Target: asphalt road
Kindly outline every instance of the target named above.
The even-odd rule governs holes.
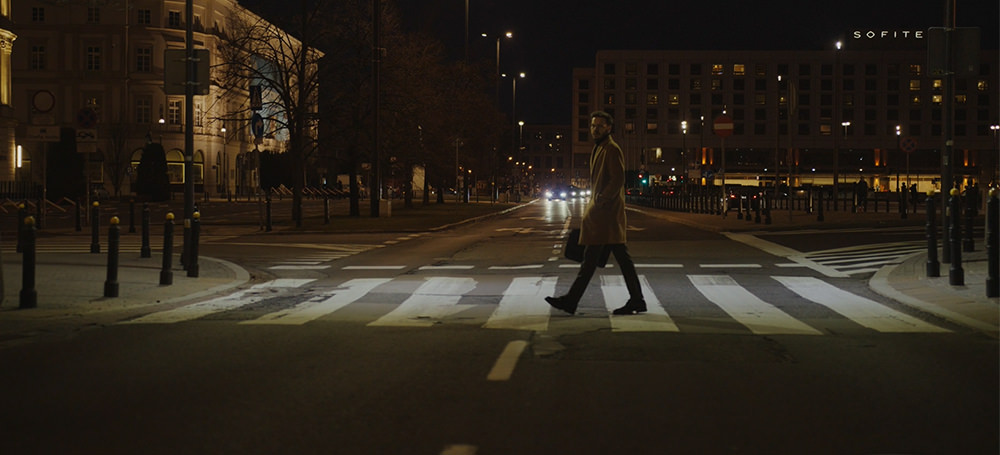
[[[0,443],[3,453],[220,453],[456,454],[871,453],[996,453],[998,449],[998,341],[881,298],[866,288],[867,272],[855,272],[807,253],[860,246],[821,243],[834,232],[767,237],[764,241],[803,252],[802,258],[767,254],[761,243],[670,223],[645,212],[629,211],[630,244],[652,311],[644,316],[609,317],[609,310],[627,299],[614,266],[597,273],[576,317],[550,311],[540,297],[566,291],[576,271],[560,254],[564,233],[582,207],[582,202],[540,201],[509,214],[443,232],[419,234],[356,233],[348,234],[247,235],[203,246],[203,253],[240,263],[254,274],[254,286],[233,297],[163,308],[107,326],[95,326],[66,339],[21,345],[0,350]]]

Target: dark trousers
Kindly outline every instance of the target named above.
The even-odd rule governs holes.
[[[585,249],[584,258],[576,278],[566,296],[571,301],[575,303],[579,302],[597,268],[605,248],[610,249],[621,270],[631,300],[639,301],[643,299],[642,291],[633,261],[625,244],[612,244],[610,245],[587,245]]]

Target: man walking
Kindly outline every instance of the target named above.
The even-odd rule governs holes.
[[[591,114],[590,130],[595,142],[590,161],[590,173],[591,195],[582,218],[579,243],[585,246],[584,258],[577,276],[568,293],[562,296],[544,298],[550,305],[569,314],[574,314],[587,286],[597,267],[603,253],[607,248],[613,254],[621,269],[630,298],[625,305],[612,311],[616,315],[627,315],[645,312],[646,306],[637,274],[626,245],[626,222],[624,189],[625,173],[624,158],[621,148],[612,138],[613,118],[607,112],[599,111]]]

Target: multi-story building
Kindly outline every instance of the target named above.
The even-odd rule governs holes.
[[[11,20],[11,0],[0,0],[0,160],[4,165],[0,167],[0,181],[11,180],[14,172],[14,166],[16,158],[16,145],[15,134],[16,120],[13,113],[12,102],[12,78],[11,55],[16,35],[12,32],[13,24]]]
[[[537,125],[525,124],[519,132],[520,136],[521,161],[524,172],[531,177],[530,184],[542,187],[555,184],[565,185],[580,177],[586,177],[586,171],[581,175],[574,175],[571,171],[571,140],[569,136],[570,127],[566,125]]]
[[[591,147],[588,129],[590,111],[606,110],[616,118],[616,139],[626,152],[627,169],[634,175],[643,170],[657,181],[687,176],[689,183],[720,184],[719,174],[725,170],[726,183],[758,185],[789,179],[792,185],[830,185],[836,176],[840,184],[864,179],[873,188],[890,191],[909,182],[924,191],[939,183],[946,122],[943,116],[944,78],[930,73],[923,34],[908,32],[902,43],[902,33],[889,34],[898,38],[884,49],[877,39],[883,34],[857,33],[841,50],[815,51],[598,51],[594,68],[578,68],[573,71],[573,164],[584,167]],[[955,181],[964,185],[974,181],[997,180],[997,128],[1000,118],[1000,68],[997,51],[983,51],[972,75],[955,78],[953,156]],[[713,120],[724,114],[733,121],[732,135],[724,139],[713,133]]]
[[[149,141],[161,142],[166,152],[171,190],[181,192],[186,178],[194,179],[195,191],[216,194],[245,193],[256,189],[259,179],[252,153],[255,149],[281,151],[284,143],[264,138],[255,146],[249,123],[248,109],[249,97],[246,89],[221,88],[213,78],[207,95],[194,96],[192,122],[185,118],[185,95],[168,94],[164,89],[165,50],[185,48],[185,1],[144,0],[76,2],[29,0],[16,3],[11,14],[19,45],[12,56],[13,76],[12,106],[17,122],[17,143],[24,150],[20,169],[12,176],[9,171],[18,165],[7,156],[0,180],[13,178],[45,183],[55,196],[99,190],[129,195],[143,148]],[[193,47],[208,50],[211,67],[221,63],[221,47],[228,20],[242,10],[235,0],[195,0],[193,12]],[[184,127],[190,123],[194,134],[193,176],[184,175]],[[78,177],[81,192],[59,187],[68,179],[61,176]]]

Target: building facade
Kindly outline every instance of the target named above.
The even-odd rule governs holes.
[[[528,184],[521,187],[530,189],[536,187],[542,188],[552,185],[564,185],[571,184],[574,179],[580,177],[572,172],[570,160],[571,156],[571,140],[568,125],[538,125],[524,124],[520,132],[520,145],[522,161],[518,163],[514,163],[523,175],[529,176]],[[586,170],[582,176],[586,177]]]
[[[39,183],[55,196],[84,192],[129,195],[133,190],[135,171],[147,143],[160,142],[166,153],[171,190],[181,192],[186,178],[194,179],[196,192],[212,194],[246,194],[256,191],[259,179],[254,149],[281,151],[284,143],[262,138],[256,145],[250,129],[248,112],[249,95],[247,90],[222,89],[213,77],[206,94],[194,96],[194,118],[187,122],[184,95],[169,94],[164,90],[165,50],[185,48],[185,1],[141,0],[78,2],[32,0],[18,2],[12,10],[13,28],[19,35],[19,46],[12,55],[13,78],[12,107],[17,122],[16,141],[23,151],[20,167],[8,157],[2,165],[9,175],[0,175],[0,180],[12,179]],[[232,0],[195,0],[193,12],[193,48],[208,50],[210,67],[221,63],[221,46],[229,17],[248,13]],[[184,128],[190,124],[194,133],[194,176],[184,175]],[[79,181],[80,189],[60,187],[67,180],[59,170]]]
[[[929,72],[925,43],[917,39],[904,45],[881,50],[875,45],[854,40],[838,51],[598,51],[594,68],[579,68],[573,71],[573,160],[578,166],[590,154],[589,112],[605,109],[616,118],[615,136],[626,152],[627,169],[634,175],[643,170],[659,183],[686,178],[689,183],[720,184],[724,172],[726,184],[769,185],[776,180],[793,186],[833,184],[835,176],[840,184],[864,180],[874,189],[889,191],[910,183],[925,191],[939,184],[946,123],[943,118],[944,79]],[[983,51],[972,75],[955,79],[954,174],[956,183],[997,180],[997,125],[1000,121],[1000,69],[996,51]],[[733,121],[732,135],[724,139],[713,133],[714,120],[724,115]]]
[[[14,161],[16,157],[16,143],[15,128],[17,124],[13,111],[12,88],[12,71],[11,56],[16,35],[13,31],[13,23],[11,19],[11,0],[0,0],[0,160],[3,164],[0,168],[0,181],[12,179],[14,171]]]

